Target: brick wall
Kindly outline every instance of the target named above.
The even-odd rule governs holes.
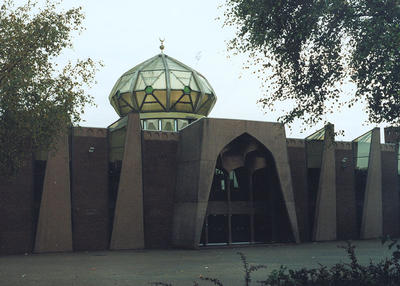
[[[389,235],[392,237],[399,237],[399,191],[397,169],[397,152],[383,151],[382,154],[382,199],[383,221],[383,235]]]
[[[83,128],[78,130],[74,127],[74,131],[71,141],[71,193],[72,215],[73,241],[74,250],[96,250],[107,249],[109,244],[109,224],[108,201],[108,159],[107,134],[105,129]]]
[[[336,194],[337,198],[336,202],[337,230],[337,239],[341,240],[358,238],[359,232],[357,224],[356,207],[356,203],[354,169],[353,151],[352,151],[351,147],[348,149],[338,149],[335,151],[336,177]]]
[[[143,156],[143,182],[144,204],[144,221],[145,243],[145,248],[166,248],[170,246],[172,226],[173,206],[173,201],[175,188],[177,161],[177,154],[179,138],[177,133],[161,132],[149,132],[145,131],[143,134],[142,148]]]
[[[304,143],[302,144],[299,143],[297,146],[289,142],[288,150],[289,162],[291,171],[293,188],[294,195],[296,207],[296,212],[298,223],[300,238],[302,242],[306,241],[310,241],[310,229],[308,211],[308,198],[307,177],[306,156]]]
[[[13,254],[28,253],[32,252],[34,239],[34,208],[33,185],[33,164],[30,160],[19,172],[15,178],[9,180],[0,178],[0,255],[9,254]]]

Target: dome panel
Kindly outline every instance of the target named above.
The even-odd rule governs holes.
[[[184,94],[182,90],[171,90],[170,95],[171,108],[173,108],[173,107]]]
[[[159,103],[155,102],[149,102],[147,103],[145,102],[142,107],[141,112],[151,112],[164,111],[164,109]]]
[[[121,80],[121,77],[120,77],[115,84],[112,89],[109,97],[110,102],[113,106],[113,102],[115,102],[114,97],[117,92],[119,84]]]
[[[169,57],[166,57],[166,62],[169,70],[182,71],[187,71],[188,69],[181,64],[176,61],[171,61],[173,60]]]
[[[204,89],[205,93],[212,94],[213,92],[211,87],[205,79],[200,75],[199,74],[198,78],[200,81],[200,83]]]
[[[140,72],[141,77],[142,77],[146,86],[153,86],[154,82],[158,80],[164,73],[163,71],[142,71],[144,72]]]
[[[176,102],[174,102],[173,106],[170,108],[174,111],[181,112],[194,112],[194,105],[190,94],[182,93],[181,94]]]
[[[211,98],[207,98],[209,99],[201,106],[200,107],[198,111],[199,114],[208,115],[208,109],[209,111],[213,104],[213,100],[212,102]]]
[[[143,91],[139,91],[134,93],[136,96],[136,97],[138,105],[138,110],[142,108],[140,107],[144,104],[143,103],[145,96],[145,92]]]
[[[192,77],[192,72],[174,71],[170,71],[170,73],[174,75],[183,85],[184,86],[189,86],[191,77]],[[171,85],[171,88],[175,89],[176,88]]]
[[[153,103],[158,103],[157,101],[152,94],[146,94],[144,101],[144,104]]]
[[[176,90],[183,90],[185,86],[185,84],[174,74],[176,73],[170,72],[170,83],[171,89]]]
[[[157,116],[160,118],[173,118],[183,118],[187,119],[194,118],[199,118],[209,113],[211,108],[214,104],[216,100],[215,94],[212,88],[208,82],[203,76],[184,64],[164,54],[160,54],[134,67],[120,77],[110,93],[109,99],[114,108],[121,117],[130,112],[148,113],[145,117]],[[162,115],[162,111],[170,114]]]
[[[178,103],[174,106],[174,111],[179,112],[193,112],[193,106],[192,108],[191,104],[187,104],[180,102]]]
[[[135,91],[143,90],[145,89],[147,85],[144,80],[140,72],[137,79],[136,86],[134,88]]]
[[[122,76],[120,82],[119,82],[117,90],[121,93],[129,92],[132,89],[130,89],[133,79],[133,77],[129,75],[124,75],[126,76]]]
[[[200,90],[197,84],[193,75],[192,73],[192,75],[188,86],[192,89],[190,90],[200,91]]]
[[[167,105],[167,94],[165,90],[155,90],[154,89],[153,94],[156,98],[163,106],[165,109]]]
[[[196,106],[199,96],[199,93],[195,91],[191,91],[191,93],[190,93],[192,101],[194,106]]]
[[[150,85],[155,89],[165,89],[166,85],[165,71],[164,73],[163,71],[161,75],[160,73],[160,76]]]
[[[132,108],[136,108],[136,106],[132,101],[132,97],[131,93],[125,93],[120,96],[120,97],[124,104],[125,103],[127,105]]]
[[[179,102],[186,103],[191,103],[192,101],[190,95],[186,94],[184,94],[180,100],[179,101]]]
[[[129,112],[130,108],[129,106],[121,106],[121,112]]]
[[[155,60],[151,62],[144,66],[142,70],[145,71],[160,70],[164,70],[165,68],[162,58],[163,57],[158,57],[154,59]]]
[[[201,100],[199,104],[199,108],[200,107],[207,101],[209,96],[206,94],[204,94],[201,98]]]

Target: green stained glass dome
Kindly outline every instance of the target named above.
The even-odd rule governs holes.
[[[116,112],[122,117],[131,112],[140,112],[142,118],[168,117],[181,118],[198,118],[208,115],[216,102],[216,98],[215,93],[208,81],[200,74],[191,68],[173,58],[161,53],[136,66],[122,75],[115,84],[109,96],[109,99]]]

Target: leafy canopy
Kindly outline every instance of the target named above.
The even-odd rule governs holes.
[[[84,16],[80,8],[71,9],[67,11],[59,11],[58,4],[48,0],[40,8],[37,2],[31,1],[20,7],[16,7],[12,0],[6,0],[0,7],[0,154],[0,175],[10,175],[15,173],[27,159],[31,158],[33,153],[42,150],[51,150],[55,138],[67,130],[68,126],[81,120],[81,115],[86,104],[93,104],[93,98],[85,92],[84,88],[89,87],[94,83],[94,77],[98,64],[90,59],[78,60],[74,63],[70,62],[63,67],[59,67],[55,61],[65,48],[72,48],[72,34],[82,31],[82,23]]]
[[[247,64],[258,66],[258,73],[264,82],[272,83],[263,86],[268,94],[259,100],[264,108],[273,109],[277,101],[287,101],[293,103],[292,107],[279,119],[286,123],[290,123],[299,118],[307,125],[313,125],[321,121],[323,115],[341,108],[353,106],[355,102],[360,101],[365,105],[370,123],[387,123],[400,126],[400,0],[226,0],[224,25],[236,28],[236,37],[228,43],[228,49],[238,53],[246,53],[251,56]],[[348,94],[344,100],[340,98],[341,84],[347,80],[356,84],[355,96]],[[269,75],[266,71],[270,68],[274,71]]]

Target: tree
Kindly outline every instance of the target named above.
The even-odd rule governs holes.
[[[82,31],[82,21],[84,17],[81,8],[76,8],[65,11],[59,11],[58,5],[47,0],[42,7],[38,7],[38,3],[29,1],[23,6],[17,8],[12,0],[7,0],[0,8],[0,159],[0,175],[7,176],[14,174],[32,154],[41,150],[54,150],[55,138],[66,131],[68,127],[80,121],[85,104],[93,104],[93,98],[85,92],[85,88],[91,86],[94,82],[94,77],[98,64],[89,58],[85,60],[78,60],[74,63],[70,62],[63,67],[59,67],[55,60],[61,54],[64,49],[72,47],[72,34]]]
[[[236,53],[248,53],[250,58],[247,64],[259,66],[257,72],[264,82],[270,83],[263,86],[268,93],[258,101],[265,107],[273,109],[277,101],[288,101],[292,104],[288,111],[278,119],[286,123],[291,123],[296,119],[301,119],[306,125],[313,125],[321,121],[324,114],[331,113],[340,108],[353,106],[355,102],[359,101],[365,104],[369,123],[387,123],[400,126],[400,0],[226,0],[224,25],[236,28],[236,37],[228,43],[228,49]],[[355,96],[347,94],[346,98],[341,98],[341,84],[348,80],[356,84]],[[272,76],[267,73],[268,68],[272,69]]]

